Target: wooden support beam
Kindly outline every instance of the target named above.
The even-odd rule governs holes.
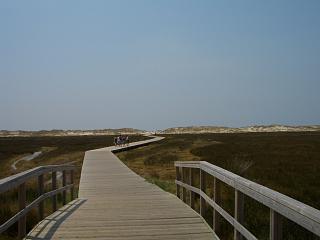
[[[183,187],[182,190],[182,198],[183,202],[187,203],[186,202],[187,192],[186,188]],[[181,168],[182,174],[182,182],[185,183],[186,183],[186,168]]]
[[[205,172],[200,169],[200,188],[202,192],[205,192],[206,190],[206,183]],[[200,215],[203,216],[205,215],[206,209],[206,202],[204,198],[200,196]]]
[[[193,191],[189,191],[189,203],[191,208],[193,209],[195,208],[194,204],[195,206],[195,193]],[[193,168],[189,168],[189,185],[192,186],[193,186],[194,178],[194,172]]]
[[[281,240],[282,238],[282,216],[278,213],[271,209],[270,210],[270,240]]]
[[[40,197],[44,192],[44,175],[42,174],[38,176],[38,196]],[[38,206],[39,221],[40,219],[41,221],[44,217],[44,203],[45,202],[41,201]]]
[[[19,210],[19,211],[23,210],[26,206],[26,188],[25,183],[21,183],[23,184],[20,184],[18,192]],[[25,237],[26,233],[26,215],[25,215],[21,217],[18,222],[18,239],[22,239]]]
[[[55,171],[53,172],[52,173],[52,190],[56,190],[57,188],[57,175]],[[54,213],[57,209],[57,196],[55,195],[53,196],[52,197],[52,209]]]
[[[244,221],[244,194],[237,190],[235,190],[235,213],[234,215],[236,220],[242,225],[243,225]],[[243,238],[243,237],[234,227],[234,239],[237,240],[242,240]]]
[[[176,167],[176,180],[180,181],[181,180],[180,173],[180,168],[178,167]],[[177,183],[176,185],[176,194],[179,199],[181,194],[180,191],[180,187]]]
[[[67,185],[67,171],[62,171],[62,185],[63,187]],[[67,201],[67,192],[65,189],[62,193],[62,197],[63,205],[66,205]]]
[[[217,178],[214,178],[214,185],[213,183],[214,190],[213,188],[214,194],[214,202],[220,205],[221,201],[221,192],[220,185]],[[221,229],[220,227],[220,223],[219,218],[220,218],[219,213],[215,210],[213,210],[213,230],[217,233],[219,233]]]
[[[70,183],[73,184],[74,184],[74,170],[71,170],[70,173]],[[73,185],[70,191],[71,199],[71,201],[74,200],[74,187]]]

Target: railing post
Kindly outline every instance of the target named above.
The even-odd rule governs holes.
[[[183,168],[181,168],[182,174],[182,182],[185,183],[186,183],[186,168],[181,167]],[[186,188],[183,187],[182,190],[182,198],[183,202],[187,203],[186,202],[186,194],[187,196]]]
[[[193,210],[194,209],[195,197],[195,193],[192,191],[190,191],[189,196],[190,206]],[[194,173],[193,168],[189,168],[189,185],[192,186],[193,186],[194,177],[193,173],[193,171]]]
[[[180,175],[179,167],[177,165],[176,170],[176,180],[179,181],[181,180]],[[180,187],[177,183],[176,185],[176,194],[179,199],[180,197]]]
[[[235,191],[235,219],[241,224],[243,224],[244,220],[244,196],[240,191],[236,190]],[[242,240],[243,238],[241,234],[234,227],[234,239],[237,240]]]
[[[74,170],[71,170],[70,173],[70,180],[71,184],[74,184]],[[71,197],[71,201],[74,200],[74,186],[72,186],[70,191],[71,195],[70,193]]]
[[[66,176],[67,178],[66,173],[65,169],[62,173],[62,185],[63,187],[67,185],[66,182]],[[68,191],[64,190],[63,189],[62,196],[63,205],[66,205],[67,200],[66,197],[66,192]]]
[[[57,188],[57,175],[55,171],[53,172],[52,173],[52,190],[56,190]],[[52,197],[52,209],[54,213],[57,209],[57,197],[58,196],[54,195]]]
[[[270,210],[270,240],[281,240],[282,238],[282,216],[278,213],[271,209]]]
[[[213,188],[214,194],[214,199],[213,199],[216,204],[220,205],[221,201],[221,196],[220,185],[215,176],[214,178],[214,185],[213,183],[214,190]],[[220,227],[219,214],[214,208],[213,210],[213,231],[217,233],[221,232],[220,231]]]
[[[42,174],[38,176],[38,192],[39,198],[44,192],[44,175]],[[41,201],[38,206],[38,212],[40,221],[41,220],[44,218],[44,203],[45,202]]]
[[[18,195],[19,207],[19,211],[23,210],[26,206],[26,188],[25,183],[23,183],[19,186]],[[21,239],[25,237],[26,233],[26,215],[25,215],[19,219],[18,224],[18,239]]]
[[[206,187],[206,183],[205,172],[201,170],[201,167],[200,169],[200,190],[205,193]],[[206,202],[204,198],[200,195],[200,215],[203,216],[205,215],[206,209]]]

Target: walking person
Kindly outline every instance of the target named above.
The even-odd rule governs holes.
[[[129,136],[127,134],[125,141],[126,145],[129,146]]]
[[[122,135],[119,136],[120,142],[120,146],[123,147],[124,145],[124,136]]]

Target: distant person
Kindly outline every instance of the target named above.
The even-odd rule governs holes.
[[[117,146],[117,137],[114,137],[114,146]]]
[[[127,134],[125,141],[126,145],[129,146],[129,136]]]
[[[120,138],[120,146],[122,146],[123,148],[125,141],[124,143],[125,139],[125,136],[121,135],[120,134],[119,140]]]

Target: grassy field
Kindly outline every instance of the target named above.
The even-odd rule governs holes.
[[[28,169],[43,165],[58,164],[62,164],[67,163],[75,165],[78,167],[75,173],[75,184],[77,189],[79,183],[81,168],[85,151],[88,150],[113,145],[113,136],[74,136],[70,137],[4,137],[0,138],[0,179]],[[0,194],[0,224],[2,224],[18,211],[17,195],[17,191],[13,190],[2,194]],[[18,170],[13,170],[11,166],[12,162],[38,151],[42,151],[43,154],[31,161],[21,161],[16,166]],[[27,184],[28,187],[27,196],[29,202],[37,197],[36,182],[34,181],[28,181]],[[0,239],[15,239],[17,232],[17,227],[15,224],[3,234],[0,235]],[[37,213],[34,209],[27,217],[27,227],[29,231],[38,221]],[[45,201],[45,211],[47,216],[51,211],[51,203],[50,200]],[[136,141],[146,139],[146,137],[140,136],[131,136],[129,141]],[[61,196],[58,196],[58,200],[61,207]],[[51,176],[45,176],[49,182]],[[49,192],[50,184],[46,188]]]
[[[231,134],[165,135],[166,139],[162,141],[149,146],[118,154],[119,158],[130,168],[147,179],[169,192],[175,193],[175,171],[173,165],[174,161],[198,160],[207,161],[256,182],[294,198],[320,210],[320,132],[307,132],[305,133],[251,133]],[[247,228],[260,239],[268,239],[269,221],[269,213],[267,208],[246,197],[245,214]],[[311,234],[307,233],[293,222],[285,221],[284,239],[319,239]],[[233,215],[234,194],[231,188],[223,185],[222,190],[222,206]],[[223,222],[224,233],[221,239],[231,239],[233,231],[229,224]],[[208,211],[206,218],[210,224],[212,213]]]

